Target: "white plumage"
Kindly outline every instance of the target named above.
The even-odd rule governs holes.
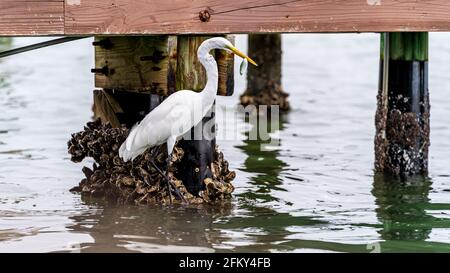
[[[205,68],[207,75],[207,82],[205,88],[199,93],[189,90],[184,90],[178,91],[171,95],[158,106],[154,109],[139,123],[133,126],[126,140],[121,146],[119,150],[119,156],[125,161],[132,160],[141,154],[147,149],[167,142],[168,155],[171,155],[176,141],[193,127],[198,124],[211,108],[214,102],[216,96],[218,84],[218,70],[216,61],[210,53],[211,49],[226,49],[246,59],[255,66],[255,62],[239,51],[227,40],[223,38],[212,38],[203,42],[200,46],[197,53],[199,61]]]

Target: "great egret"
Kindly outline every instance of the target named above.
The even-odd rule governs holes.
[[[200,62],[205,67],[207,78],[207,82],[205,88],[200,92],[196,92],[189,90],[184,90],[178,91],[171,95],[158,106],[149,113],[141,122],[134,125],[131,130],[127,138],[121,146],[119,150],[119,156],[126,162],[134,159],[143,153],[149,148],[157,146],[167,142],[167,163],[169,163],[174,146],[178,138],[182,136],[199,123],[208,112],[212,106],[216,97],[218,85],[218,69],[217,64],[214,58],[209,52],[214,49],[222,49],[230,51],[244,59],[246,66],[246,60],[257,67],[257,64],[250,58],[236,48],[225,38],[218,37],[205,40],[198,48],[197,55]],[[159,172],[165,176],[169,193],[170,194],[170,179],[165,175],[154,165]]]

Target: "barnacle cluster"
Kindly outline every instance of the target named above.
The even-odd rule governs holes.
[[[265,105],[269,106],[276,105],[278,106],[280,111],[285,112],[290,110],[290,105],[288,99],[289,94],[284,91],[280,85],[272,81],[266,83],[265,87],[256,94],[253,93],[254,90],[248,89],[241,95],[240,100],[241,105],[245,106],[252,105],[256,106]]]
[[[170,203],[170,197],[165,178],[153,167],[152,160],[159,169],[165,170],[167,154],[165,147],[161,147],[153,154],[148,150],[131,162],[124,162],[118,155],[119,148],[128,135],[128,129],[124,127],[114,128],[108,124],[102,124],[100,119],[92,122],[88,122],[83,131],[73,134],[68,143],[68,151],[73,162],[79,162],[88,157],[93,158],[95,162],[92,168],[84,167],[83,172],[85,176],[80,182],[78,186],[73,188],[72,191],[79,192],[84,196],[92,196],[115,200],[120,203],[134,203],[138,204],[149,203]],[[204,179],[204,187],[198,196],[189,193],[181,180],[177,178],[177,171],[181,166],[184,153],[183,149],[175,146],[167,174],[183,198],[172,193],[174,202],[186,201],[191,204],[208,203],[229,199],[234,188],[231,182],[236,174],[228,169],[228,163],[224,158],[223,154],[216,145],[214,161],[211,165],[212,177]]]

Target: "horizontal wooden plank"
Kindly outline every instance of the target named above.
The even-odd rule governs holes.
[[[0,0],[0,35],[5,36],[36,35],[60,35],[64,34],[64,0]]]
[[[450,31],[450,1],[446,0],[293,0],[242,0],[236,1],[222,0],[72,0],[66,0],[66,11],[65,26],[66,34],[201,34],[234,33],[307,32],[373,32],[396,31]]]
[[[368,32],[405,31],[450,31],[450,1],[446,0],[275,0],[241,0],[237,1],[223,0],[0,0],[0,35],[93,35],[198,34],[255,33],[286,32]]]

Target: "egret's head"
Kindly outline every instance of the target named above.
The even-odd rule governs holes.
[[[257,66],[256,62],[233,46],[231,42],[228,40],[222,37],[214,37],[216,38],[211,38],[204,41],[199,48],[199,52],[198,53],[200,58],[200,53],[201,55],[204,49],[208,54],[210,50],[215,49],[223,49],[229,52],[231,52],[242,58],[247,60],[250,63],[256,66]]]

